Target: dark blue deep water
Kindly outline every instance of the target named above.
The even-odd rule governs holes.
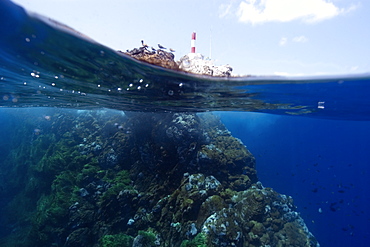
[[[0,107],[0,179],[17,181],[17,177],[7,177],[9,165],[5,167],[2,161],[8,159],[13,150],[23,142],[33,143],[47,129],[53,129],[46,122],[28,130],[29,136],[20,136],[15,134],[38,119],[47,119],[57,112],[63,118],[62,108],[67,108],[73,111],[84,109],[95,111],[103,109],[114,109],[113,113],[131,111],[152,113],[177,112],[210,112],[219,117],[234,137],[239,138],[256,158],[257,176],[265,187],[270,187],[279,193],[291,196],[308,228],[322,246],[369,246],[370,234],[370,215],[369,211],[370,193],[370,97],[370,74],[359,75],[295,78],[275,77],[210,78],[171,71],[139,62],[99,44],[60,24],[27,12],[8,1],[0,1]],[[13,185],[10,192],[4,183],[0,183],[0,212],[22,189]],[[23,226],[14,223],[14,227],[0,225],[0,237],[5,237]],[[18,174],[22,174],[23,166],[19,166]],[[0,213],[0,222],[6,217]],[[24,166],[28,163],[25,157]]]

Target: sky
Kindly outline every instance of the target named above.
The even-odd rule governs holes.
[[[190,52],[191,37],[192,31],[197,33],[196,51],[213,60],[217,65],[230,64],[235,75],[286,75],[290,76],[313,75],[329,75],[370,73],[370,31],[368,26],[370,22],[370,0],[203,0],[84,0],[13,0],[18,4],[30,11],[38,13],[63,23],[83,33],[104,45],[116,50],[132,49],[141,45],[141,39],[150,46],[157,48],[157,44],[176,50],[175,55],[176,60]]]

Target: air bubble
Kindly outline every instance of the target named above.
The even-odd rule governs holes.
[[[318,102],[318,107],[316,108],[320,109],[324,109],[325,108],[324,104],[326,103],[324,102]]]
[[[173,90],[169,90],[168,93],[168,95],[173,96],[174,95],[174,91]]]
[[[41,76],[39,74],[32,72],[29,74],[33,77],[39,78]]]

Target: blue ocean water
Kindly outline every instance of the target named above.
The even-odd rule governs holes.
[[[240,138],[256,158],[258,175],[264,186],[271,187],[280,193],[291,195],[309,229],[323,246],[368,246],[370,231],[370,216],[368,210],[370,195],[369,169],[370,111],[370,75],[327,76],[317,77],[267,77],[213,78],[176,72],[141,63],[101,45],[69,28],[46,18],[31,14],[8,1],[1,1],[0,6],[0,104],[0,124],[3,131],[0,146],[0,156],[9,153],[7,141],[12,139],[12,129],[22,127],[11,112],[13,107],[31,107],[26,111],[32,121],[33,111],[54,111],[53,107],[79,109],[102,109],[107,108],[126,111],[167,112],[183,111],[188,112],[214,111],[235,137]],[[1,201],[0,207],[7,203],[5,196]]]

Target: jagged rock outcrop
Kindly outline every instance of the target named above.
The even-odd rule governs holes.
[[[178,63],[181,70],[197,74],[207,75],[219,77],[230,77],[232,72],[232,67],[229,65],[224,65],[218,66],[214,65],[213,61],[205,59],[204,56],[198,53],[190,53],[180,58],[180,60]]]
[[[131,50],[128,50],[124,53],[138,60],[166,68],[174,70],[179,70],[179,65],[175,62],[174,58],[174,54],[172,52],[168,52],[161,49],[154,50],[150,51],[146,46],[143,46],[139,48],[135,48]]]

